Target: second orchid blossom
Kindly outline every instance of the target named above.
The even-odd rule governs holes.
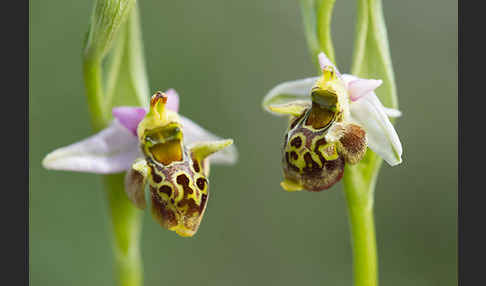
[[[289,126],[285,135],[282,159],[284,179],[281,185],[286,191],[297,191],[301,190],[316,191],[321,191],[329,188],[342,178],[345,164],[356,164],[362,159],[368,146],[392,166],[401,163],[402,147],[397,134],[388,117],[397,117],[401,115],[400,111],[384,107],[374,92],[381,84],[382,80],[362,79],[352,75],[341,74],[324,53],[319,53],[319,62],[323,75],[319,77],[314,77],[283,83],[276,86],[264,97],[263,104],[265,110],[278,115],[291,115]]]
[[[153,217],[163,226],[183,236],[192,236],[196,233],[205,210],[209,194],[208,179],[210,163],[233,164],[236,160],[237,154],[231,139],[223,140],[210,133],[193,122],[177,113],[179,99],[175,90],[170,90],[165,93],[158,92],[152,96],[149,110],[137,107],[117,107],[113,109],[114,120],[111,125],[97,134],[79,142],[56,150],[47,155],[43,161],[44,168],[106,174],[127,171],[125,179],[125,190],[129,198],[137,207],[144,209],[148,200]],[[144,192],[146,183],[150,187]]]

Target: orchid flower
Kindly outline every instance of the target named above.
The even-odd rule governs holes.
[[[125,178],[125,190],[129,198],[139,209],[146,208],[146,201],[150,201],[150,207],[153,217],[164,227],[182,236],[193,236],[197,230],[204,213],[209,193],[208,186],[209,163],[232,164],[236,162],[237,152],[231,139],[223,140],[204,129],[189,119],[178,114],[179,98],[175,90],[171,89],[164,93],[158,92],[152,96],[149,109],[138,107],[114,107],[112,113],[115,118],[107,128],[96,134],[81,141],[51,152],[43,159],[43,166],[48,169],[107,174],[127,171]],[[149,185],[148,191],[144,191],[146,183]]]
[[[320,67],[323,72],[322,76],[281,83],[270,90],[263,100],[263,108],[274,115],[291,115],[289,125],[285,137],[282,160],[283,164],[284,181],[280,184],[286,191],[296,191],[304,189],[310,191],[321,191],[330,187],[342,178],[345,164],[356,164],[362,159],[368,147],[384,159],[391,167],[401,163],[402,147],[398,136],[388,117],[398,117],[402,113],[398,110],[384,107],[374,92],[383,82],[380,80],[359,78],[348,74],[341,74],[322,51],[318,56]]]

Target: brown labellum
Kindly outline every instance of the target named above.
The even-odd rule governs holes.
[[[292,184],[301,186],[304,190],[315,192],[324,190],[329,188],[339,181],[343,175],[345,163],[355,164],[363,158],[367,146],[365,132],[360,126],[352,123],[337,123],[327,114],[318,112],[313,108],[305,111],[302,116],[296,118],[291,122],[285,138],[282,159],[284,176],[286,180],[292,182]],[[336,141],[329,142],[325,139],[328,132],[336,132]],[[320,124],[322,118],[326,119],[326,124]]]

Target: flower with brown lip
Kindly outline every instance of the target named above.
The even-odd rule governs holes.
[[[149,110],[138,107],[117,107],[112,110],[115,119],[110,126],[98,133],[77,143],[58,149],[48,154],[43,161],[43,166],[48,169],[77,171],[104,174],[117,173],[127,171],[125,178],[125,190],[130,200],[139,208],[145,209],[148,201],[153,216],[162,226],[182,236],[192,236],[196,233],[204,213],[209,195],[209,163],[232,164],[236,162],[237,154],[231,139],[222,140],[181,115],[177,113],[179,97],[174,90],[169,90],[165,93],[158,92],[152,96]],[[148,191],[144,193],[145,185],[149,186]]]
[[[319,62],[323,72],[322,76],[282,83],[273,88],[265,97],[263,101],[264,109],[273,114],[280,115],[290,115],[290,122],[285,135],[283,149],[282,160],[284,179],[281,185],[286,191],[298,191],[304,189],[310,191],[321,191],[329,188],[342,178],[345,164],[356,164],[362,159],[368,146],[392,166],[401,163],[402,147],[397,134],[388,117],[397,117],[401,115],[400,111],[384,107],[374,92],[381,84],[382,80],[363,79],[347,74],[341,75],[324,53],[319,53]]]

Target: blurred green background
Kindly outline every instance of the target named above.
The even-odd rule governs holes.
[[[277,0],[211,1],[186,0],[182,1],[140,1],[147,67],[152,91],[174,87],[181,96],[181,112],[217,134],[234,138],[240,154],[239,164],[230,168],[214,166],[211,176],[211,198],[199,232],[192,238],[182,238],[162,228],[145,212],[142,245],[146,285],[352,285],[352,262],[348,223],[341,183],[322,193],[286,193],[278,186],[281,180],[280,151],[286,121],[263,112],[260,103],[265,93],[278,82],[311,76],[315,73],[305,41],[298,2]],[[397,128],[404,147],[403,164],[393,168],[383,164],[376,191],[376,221],[381,285],[456,285],[457,139],[457,2],[451,0],[415,1],[383,1],[398,89],[400,108],[405,115],[398,121]],[[97,175],[43,170],[40,162],[45,154],[56,148],[74,142],[91,134],[81,72],[81,45],[94,1],[30,0],[30,120],[30,285],[112,285],[113,268],[105,198]],[[356,4],[350,0],[338,0],[335,7],[333,31],[338,64],[343,72],[350,68]]]

